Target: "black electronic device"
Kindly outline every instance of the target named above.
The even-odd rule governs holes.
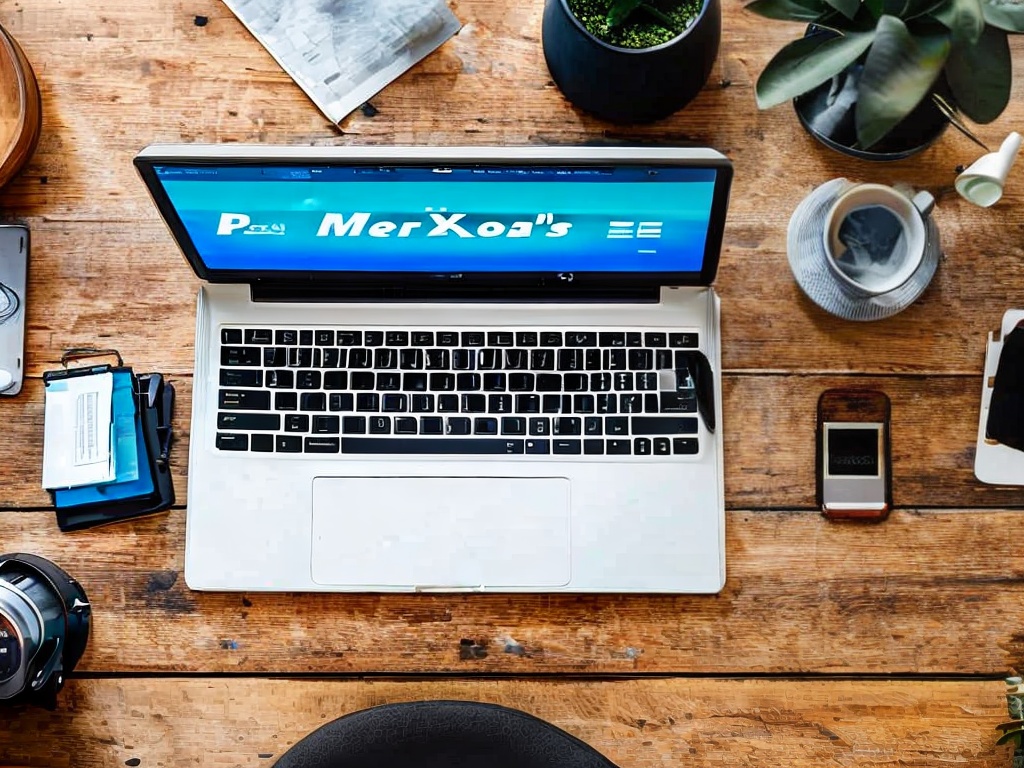
[[[84,652],[88,639],[91,609],[87,596],[78,582],[51,561],[33,554],[0,554],[0,704],[33,704],[53,709],[67,674],[73,670]]]

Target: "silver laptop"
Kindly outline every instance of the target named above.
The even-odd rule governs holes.
[[[730,162],[713,150],[660,148],[435,148],[211,146],[149,146],[135,162],[174,238],[203,284],[199,291],[190,443],[185,578],[191,589],[293,591],[718,592],[725,581],[720,371],[719,302],[711,286],[718,263],[731,177]]]

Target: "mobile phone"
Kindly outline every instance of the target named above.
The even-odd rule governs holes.
[[[25,365],[24,357],[25,307],[29,245],[29,231],[26,226],[15,224],[0,225],[0,396],[10,396],[18,394],[22,387]]]
[[[883,392],[864,389],[831,389],[822,393],[818,401],[817,432],[817,498],[823,514],[831,519],[868,520],[884,520],[892,508],[890,442],[890,400]]]

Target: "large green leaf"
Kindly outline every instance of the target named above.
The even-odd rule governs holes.
[[[1024,3],[1019,0],[982,0],[982,8],[985,20],[988,24],[1010,32],[1024,33]]]
[[[757,81],[756,92],[758,106],[763,109],[782,103],[808,91],[840,72],[856,60],[870,46],[875,33],[869,31],[853,33],[835,37],[820,34],[808,36],[794,41],[783,47],[767,65]]]
[[[608,6],[607,21],[609,27],[614,28],[620,26],[630,15],[637,8],[641,5],[642,0],[612,0]]]
[[[972,45],[978,42],[985,24],[980,0],[950,0],[937,9],[933,11],[931,15],[951,31],[955,48],[957,44],[966,43]]]
[[[858,142],[862,148],[869,148],[880,140],[914,109],[931,88],[942,69],[950,50],[949,35],[912,36],[902,20],[887,15],[880,18],[873,43],[868,53],[858,86],[856,121]]]
[[[750,11],[764,17],[777,20],[811,22],[819,20],[821,16],[830,10],[830,6],[818,0],[755,0],[744,7]]]
[[[828,4],[848,19],[852,20],[856,14],[861,4],[861,0],[825,0]]]
[[[1007,106],[1010,97],[1012,76],[1011,55],[1006,31],[986,25],[980,39],[975,46],[954,46],[945,65],[946,78],[957,106],[972,120],[978,123],[987,123],[997,118]]]

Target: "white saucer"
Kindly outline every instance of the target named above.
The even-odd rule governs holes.
[[[836,199],[849,182],[841,177],[819,186],[800,203],[790,219],[787,236],[788,261],[797,283],[803,291],[813,302],[826,311],[845,320],[870,321],[883,319],[899,313],[911,305],[928,286],[942,257],[937,226],[931,215],[926,219],[927,237],[924,255],[920,266],[907,282],[892,291],[874,296],[862,296],[837,278],[828,264],[823,235],[827,213]]]

